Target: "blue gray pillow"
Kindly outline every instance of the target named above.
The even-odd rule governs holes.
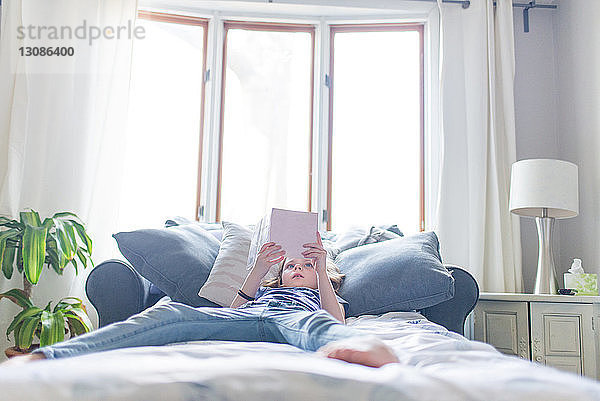
[[[207,279],[218,253],[220,243],[212,234],[195,224],[185,224],[162,229],[143,229],[130,232],[121,232],[113,235],[123,256],[127,259],[138,273],[156,286],[173,300],[194,306],[219,306],[206,299],[198,296],[198,291]]]
[[[340,296],[349,302],[348,316],[358,316],[364,314],[380,314],[393,311],[408,311],[426,308],[447,300],[454,296],[454,279],[448,270],[443,266],[439,252],[438,238],[434,232],[425,232],[410,236],[397,238],[353,248],[343,252],[335,259],[335,263],[346,276],[339,291]]]
[[[321,233],[324,246],[328,253],[328,256],[334,259],[342,252],[355,247],[377,242],[381,242],[403,236],[403,233],[398,229],[397,225],[381,225],[379,226],[372,226],[368,229],[361,227],[354,227],[346,231],[339,234],[329,232]]]
[[[175,226],[179,226],[184,225],[193,224],[211,233],[218,241],[222,240],[223,229],[221,223],[207,223],[195,221],[184,217],[179,216],[175,216],[166,220],[164,226],[167,228]]]

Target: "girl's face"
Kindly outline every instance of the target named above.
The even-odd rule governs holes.
[[[316,289],[318,289],[318,285],[317,274],[312,259],[298,258],[286,259],[283,268],[281,275],[281,284],[285,287],[306,287]]]

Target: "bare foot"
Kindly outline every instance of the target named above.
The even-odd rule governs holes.
[[[398,363],[399,361],[392,349],[380,340],[374,337],[358,337],[332,342],[320,348],[318,352],[329,358],[337,359],[370,367],[380,367],[389,363]]]
[[[21,356],[16,356],[1,364],[4,366],[16,366],[31,362],[33,361],[46,359],[43,353],[36,353],[34,354],[29,354]]]

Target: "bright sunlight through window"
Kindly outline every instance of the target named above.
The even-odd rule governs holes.
[[[334,36],[332,165],[331,210],[332,231],[341,231],[353,225],[396,224],[405,232],[417,232],[420,228],[421,108],[421,94],[420,35],[418,31],[394,31],[360,32],[337,32]]]
[[[286,32],[247,30],[230,28],[227,34],[227,41],[223,138],[220,214],[221,219],[247,224],[256,223],[269,207],[279,207],[298,210],[308,210],[311,117],[310,112],[311,98],[312,38],[309,32]]]
[[[195,219],[201,110],[203,50],[204,27],[138,19],[137,23],[145,27],[147,38],[134,42],[127,145],[127,154],[119,228],[124,229],[161,227],[167,217],[178,215]]]

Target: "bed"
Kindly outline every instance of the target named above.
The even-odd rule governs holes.
[[[465,319],[478,301],[478,285],[470,274],[458,266],[444,265],[444,271],[451,274],[452,292],[444,301],[410,311],[388,311],[380,313],[359,313],[347,319],[348,325],[378,337],[393,348],[401,362],[375,369],[326,358],[285,344],[250,342],[204,341],[122,349],[63,359],[37,362],[17,368],[0,366],[0,400],[309,400],[566,400],[600,400],[600,384],[592,380],[499,353],[491,345],[468,340],[462,335]],[[179,294],[174,290],[166,296],[169,286],[163,282],[159,289],[155,284],[165,275],[165,266],[150,283],[151,272],[140,265],[165,261],[169,267],[178,268],[188,262],[173,263],[177,255],[167,253],[177,246],[162,234],[173,235],[177,230],[162,229],[142,232],[145,236],[137,242],[145,249],[135,249],[135,255],[146,254],[139,258],[128,257],[129,262],[113,259],[97,265],[87,278],[86,289],[88,297],[98,312],[100,327],[124,319],[159,302],[165,302]],[[370,252],[384,258],[378,268],[385,270],[390,261],[384,252],[394,252],[393,246],[412,244],[410,239],[393,239],[378,244],[356,247],[354,263]],[[198,266],[197,254],[202,248],[194,243],[183,246],[184,253],[192,249],[195,253],[183,270],[179,287],[189,284],[190,271]],[[224,249],[217,241],[207,264],[215,263],[214,254]],[[196,227],[194,232],[206,240],[207,234]],[[191,283],[194,296],[201,284]],[[350,284],[354,278],[350,272],[346,278]],[[403,286],[395,294],[403,294],[407,287]],[[156,235],[162,235],[153,240],[145,234]],[[425,249],[420,246],[415,248],[419,254]],[[414,262],[414,255],[406,261]],[[185,231],[185,239],[191,232]]]
[[[513,357],[504,356],[489,345],[468,340],[462,336],[426,319],[423,315],[415,312],[390,312],[379,316],[363,316],[349,319],[348,324],[358,329],[374,333],[393,348],[402,362],[375,369],[324,358],[284,344],[202,341],[155,347],[143,347],[117,350],[58,360],[36,362],[18,369],[0,368],[1,399],[11,400],[290,400],[516,400],[557,400],[576,399],[582,401],[600,399],[600,386],[597,382]]]

